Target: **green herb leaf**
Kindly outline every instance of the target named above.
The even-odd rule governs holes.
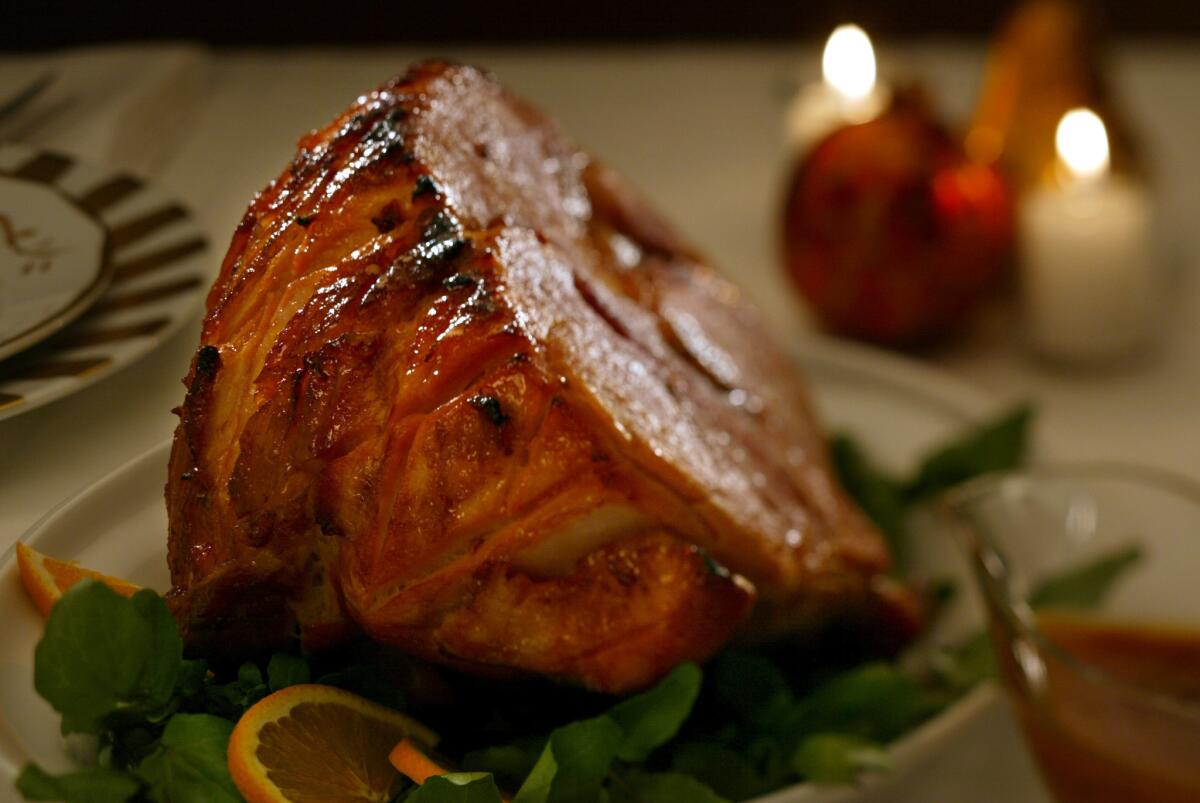
[[[187,699],[203,693],[208,676],[208,666],[205,660],[188,660],[182,661],[176,683],[176,689],[179,694]]]
[[[26,764],[16,781],[17,790],[28,800],[45,801],[63,801],[67,803],[123,803],[133,797],[142,787],[137,780],[126,773],[102,767],[91,767],[55,776],[50,775],[35,764]]]
[[[992,647],[989,635],[986,631],[979,631],[958,645],[939,656],[937,669],[944,681],[952,690],[963,692],[986,680],[998,679],[998,667]]]
[[[265,689],[264,679],[260,669],[255,663],[247,662],[239,666],[236,684],[245,692],[250,693]]]
[[[926,499],[962,482],[989,472],[1014,468],[1021,464],[1027,451],[1029,427],[1033,413],[1032,406],[1023,405],[943,446],[924,459],[915,478],[905,487],[905,494],[910,502]]]
[[[159,720],[168,713],[181,664],[182,644],[175,622],[161,597],[149,590],[138,591],[132,598],[123,597],[102,583],[86,579],[66,592],[53,608],[35,653],[34,679],[36,691],[63,715],[63,730],[97,733],[114,720]]]
[[[793,694],[784,676],[772,661],[759,655],[742,652],[725,652],[713,664],[711,672],[718,698],[743,721],[753,726],[761,727],[775,719],[780,711],[793,703]]]
[[[819,784],[845,784],[854,782],[861,772],[869,769],[884,770],[889,768],[888,758],[879,745],[861,737],[839,733],[819,733],[805,738],[792,756],[791,766],[801,777]]]
[[[872,663],[834,677],[800,702],[800,712],[794,727],[801,733],[836,731],[884,742],[896,737],[937,711],[946,701],[891,664]]]
[[[174,693],[182,661],[182,641],[176,620],[167,607],[164,598],[150,590],[144,589],[135,593],[130,600],[136,611],[149,627],[150,640],[147,644],[147,658],[140,681],[149,706],[148,719],[156,722],[164,717],[158,711],[169,703]]]
[[[513,803],[573,803],[595,799],[603,781],[625,738],[622,728],[608,715],[572,723],[553,731],[539,759],[515,797]]]
[[[760,734],[750,740],[745,749],[746,756],[758,770],[768,789],[776,789],[788,782],[794,775],[789,765],[790,751],[786,750],[783,743],[784,738],[794,740],[795,734],[778,732]],[[786,722],[787,717],[780,717]]]
[[[1042,582],[1030,595],[1028,602],[1033,608],[1062,607],[1084,609],[1094,608],[1100,603],[1120,577],[1143,558],[1142,550],[1135,545],[1117,551],[1080,567],[1062,572]]]
[[[903,484],[875,465],[857,441],[848,435],[842,434],[834,437],[830,443],[830,453],[833,466],[842,486],[885,535],[898,561],[903,554],[904,526],[906,510]]]
[[[1046,579],[1029,595],[1028,602],[1033,608],[1059,607],[1091,609],[1099,605],[1122,575],[1142,559],[1143,553],[1139,547],[1131,546],[1099,558],[1087,564],[1061,573]],[[982,631],[974,634],[953,648],[941,654],[937,669],[950,689],[965,691],[980,682],[998,678],[998,667],[988,632]]]
[[[229,774],[226,755],[233,724],[220,717],[204,714],[178,714],[170,719],[163,733],[159,749],[137,766],[136,773],[148,786],[149,797],[157,803],[239,803],[242,799]]]
[[[652,750],[673,738],[689,715],[700,689],[703,674],[696,664],[687,663],[677,667],[652,689],[627,699],[610,710],[609,715],[624,730],[624,738],[617,756],[627,762],[643,761]]]
[[[720,795],[735,800],[748,800],[766,791],[763,781],[747,758],[735,750],[719,744],[708,742],[687,742],[672,750],[671,770],[694,777]]]
[[[502,797],[491,775],[484,773],[454,773],[430,778],[406,798],[406,803],[502,803]]]
[[[251,706],[264,697],[268,690],[258,665],[247,661],[239,667],[236,680],[225,683],[215,683],[211,677],[206,679],[203,708],[206,712],[235,721]]]
[[[612,798],[616,803],[680,803],[684,801],[688,803],[728,803],[727,799],[717,794],[702,782],[690,776],[674,772],[655,772],[631,771],[622,775],[619,783],[611,784]]]
[[[511,782],[516,786],[530,774],[545,746],[546,739],[533,737],[505,745],[490,747],[468,753],[463,758],[462,765],[465,770],[491,773],[502,780]]]
[[[290,686],[309,683],[311,675],[308,663],[301,657],[283,653],[275,653],[270,659],[267,671],[268,685],[271,692],[279,691]]]
[[[123,727],[116,731],[108,731],[102,734],[101,741],[102,749],[98,757],[99,765],[127,770],[139,763],[157,749],[162,728],[153,723],[128,727]]]

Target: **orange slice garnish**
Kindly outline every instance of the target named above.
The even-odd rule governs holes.
[[[325,801],[386,802],[392,800],[404,783],[403,777],[388,761],[393,747],[406,738],[431,746],[436,743],[436,734],[410,717],[329,685],[304,684],[286,688],[261,700],[247,711],[235,726],[228,747],[228,766],[236,786],[249,803],[321,803]]]
[[[406,737],[399,742],[389,755],[390,764],[417,785],[423,785],[429,778],[449,774],[454,771],[437,763],[418,745],[412,740]],[[505,803],[509,803],[510,797],[502,794],[501,799]]]
[[[409,738],[403,738],[389,754],[389,761],[396,769],[416,784],[421,785],[430,777],[448,774],[449,770],[436,763]]]
[[[132,596],[141,587],[127,581],[112,577],[80,566],[74,562],[61,561],[45,555],[23,543],[17,543],[16,556],[21,579],[28,596],[43,617],[48,616],[50,610],[66,590],[87,577],[103,582],[117,592],[125,596]]]

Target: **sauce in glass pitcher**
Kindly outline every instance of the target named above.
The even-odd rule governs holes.
[[[1112,620],[1075,613],[1048,611],[1037,614],[1037,624],[1044,637],[1075,660],[1066,660],[1049,650],[1040,651],[1040,661],[1023,662],[1016,692],[1018,713],[1035,756],[1052,791],[1063,803],[1117,801],[1124,803],[1200,801],[1200,630],[1143,622]]]

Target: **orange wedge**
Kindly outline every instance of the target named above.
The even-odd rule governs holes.
[[[421,785],[430,777],[448,774],[451,771],[436,763],[409,738],[403,738],[389,754],[389,760],[393,767],[406,776],[417,785]]]
[[[244,714],[234,729],[228,747],[228,766],[236,786],[249,803],[321,803],[325,801],[386,802],[392,800],[403,785],[403,777],[389,762],[389,752],[406,737],[429,747],[436,743],[436,735],[418,722],[402,714],[331,686],[304,684],[286,688],[261,700]]]
[[[407,737],[400,741],[390,753],[389,758],[391,764],[414,783],[421,786],[431,777],[450,774],[452,770],[445,768],[429,757],[427,753],[418,745]],[[502,795],[501,799],[506,803],[510,801],[510,797]]]
[[[23,543],[17,543],[16,554],[20,577],[28,596],[43,617],[48,616],[50,610],[66,590],[85,578],[90,578],[103,582],[122,595],[131,596],[141,588],[137,585],[80,566],[74,562],[66,562],[49,557]]]

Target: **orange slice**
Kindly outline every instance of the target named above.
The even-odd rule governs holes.
[[[122,595],[131,596],[141,588],[137,585],[80,566],[76,563],[58,560],[45,555],[23,543],[17,543],[16,554],[20,577],[28,596],[43,617],[48,616],[50,610],[66,590],[85,578],[90,578],[103,582]]]
[[[228,747],[228,764],[234,783],[249,803],[322,803],[329,801],[384,803],[393,799],[403,784],[403,777],[389,762],[389,753],[395,745],[407,737],[423,745],[435,745],[437,735],[410,717],[331,686],[304,684],[286,688],[263,699],[245,713],[234,728]]]
[[[436,763],[410,739],[404,737],[389,754],[389,760],[393,767],[406,776],[417,785],[421,785],[430,777],[448,774],[451,771]]]
[[[431,777],[450,774],[452,770],[445,768],[429,757],[426,752],[409,738],[403,738],[390,753],[389,758],[391,765],[417,785],[422,785]],[[502,795],[501,799],[505,803],[509,803],[510,797]]]

